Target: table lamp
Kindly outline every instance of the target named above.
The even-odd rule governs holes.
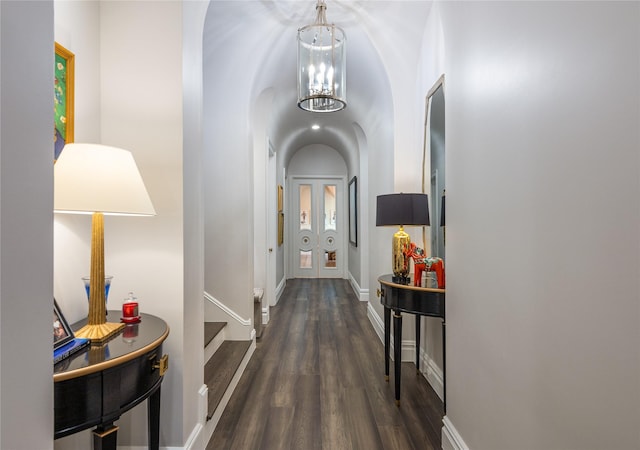
[[[402,284],[409,284],[409,256],[405,253],[410,247],[411,241],[410,237],[404,230],[404,225],[425,226],[430,226],[428,206],[428,195],[419,193],[398,193],[377,196],[376,226],[399,226],[399,230],[394,234],[392,242],[392,255],[393,281]]]
[[[92,225],[89,309],[87,325],[76,332],[74,336],[90,339],[92,343],[102,343],[124,328],[125,323],[111,323],[106,321],[104,249],[104,215],[117,215],[150,216],[156,214],[133,157],[129,151],[104,145],[81,143],[66,144],[54,167],[54,213],[92,214]]]

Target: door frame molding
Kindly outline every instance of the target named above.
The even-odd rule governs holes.
[[[347,175],[292,175],[288,174],[286,178],[287,190],[286,188],[285,225],[286,234],[285,237],[285,277],[288,279],[294,278],[295,271],[293,267],[295,259],[292,254],[292,239],[294,234],[293,223],[291,216],[293,209],[297,210],[294,200],[295,198],[293,186],[296,181],[305,180],[335,180],[337,184],[341,184],[342,196],[341,206],[343,213],[338,215],[339,227],[343,229],[340,250],[343,254],[343,262],[341,270],[336,272],[337,276],[344,279],[348,278],[349,257],[348,252],[348,225],[346,215],[348,216],[348,195],[346,194],[347,184]]]

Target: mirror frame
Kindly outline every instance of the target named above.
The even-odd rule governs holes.
[[[431,190],[431,170],[430,166],[431,152],[431,105],[434,94],[441,88],[444,96],[445,75],[442,74],[427,93],[425,100],[425,120],[424,125],[423,148],[422,175],[422,193],[429,193]],[[422,237],[423,239],[423,245],[426,249],[426,242],[430,243],[429,249],[433,256],[438,256],[444,258],[445,255],[433,255],[434,250],[431,246],[431,238],[427,242],[426,227],[423,227]],[[437,199],[441,197],[438,192],[431,192],[431,211],[438,205]],[[438,223],[432,222],[431,227],[440,227],[440,212],[435,215],[438,217]],[[427,165],[427,157],[429,157],[429,165]],[[427,166],[429,166],[429,173],[427,173]],[[443,231],[443,241],[444,239],[444,229]],[[432,212],[432,218],[434,215]]]

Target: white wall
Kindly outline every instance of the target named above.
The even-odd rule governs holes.
[[[16,450],[52,449],[53,407],[51,318],[52,304],[51,294],[53,246],[52,242],[53,174],[52,118],[53,54],[53,5],[51,1],[29,2],[2,1],[0,5],[0,119],[0,323],[0,448]]]
[[[287,169],[287,177],[300,176],[347,176],[347,170],[346,163],[342,157],[336,150],[325,145],[318,144],[307,146],[299,150],[292,156]]]
[[[109,217],[105,218],[105,245],[106,269],[114,278],[109,298],[109,309],[117,309],[128,291],[133,291],[140,300],[141,311],[159,316],[168,322],[171,331],[163,351],[170,355],[170,367],[162,386],[161,445],[182,445],[197,423],[197,389],[202,383],[202,365],[187,363],[201,360],[200,353],[192,351],[202,346],[201,330],[185,333],[185,328],[196,329],[192,324],[202,322],[202,297],[185,300],[184,261],[183,183],[182,2],[89,2],[57,1],[56,6],[56,38],[76,55],[78,86],[76,98],[76,141],[89,140],[132,150],[157,213],[153,218]],[[85,218],[57,219],[55,241],[55,293],[72,321],[86,315],[86,296],[78,279],[88,271],[89,253],[88,245],[90,224]],[[119,421],[119,442],[124,445],[142,445],[146,443],[146,409],[142,407],[125,414]],[[86,440],[80,435],[56,441],[56,449],[86,448]]]
[[[228,51],[239,55],[257,45],[260,37],[252,33],[244,33],[247,47],[233,38],[232,31],[237,25],[235,21],[226,20],[216,2],[211,2],[206,19],[203,54],[203,118],[204,142],[203,169],[207,175],[204,179],[205,222],[205,291],[252,325],[246,327],[235,321],[230,321],[227,336],[233,339],[249,339],[253,326],[254,228],[253,175],[254,141],[250,128],[252,99],[250,90],[253,85],[255,67],[247,70],[246,58],[229,59]],[[223,101],[230,95],[233,100]]]
[[[640,225],[639,196],[640,5],[636,2],[624,3],[600,2],[447,2],[439,4],[444,33],[444,48],[447,143],[447,345],[448,419],[470,449],[627,449],[640,447],[640,383],[639,234]],[[423,52],[439,52],[436,43]]]

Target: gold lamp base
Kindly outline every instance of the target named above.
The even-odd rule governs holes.
[[[87,338],[91,340],[92,345],[103,343],[125,328],[125,323],[118,323],[106,322],[105,286],[104,269],[104,218],[102,213],[95,212],[92,218],[91,266],[89,296],[89,311],[87,324],[75,333],[75,337]]]
[[[394,234],[392,242],[392,255],[393,281],[402,284],[408,284],[410,280],[409,273],[410,259],[406,252],[410,247],[411,241],[410,237],[404,230],[403,226],[400,226],[399,230]]]
[[[124,329],[125,325],[124,323],[119,323],[105,322],[105,323],[93,325],[86,325],[74,333],[77,338],[85,338],[90,339],[92,344],[96,343],[100,344],[106,341]]]

